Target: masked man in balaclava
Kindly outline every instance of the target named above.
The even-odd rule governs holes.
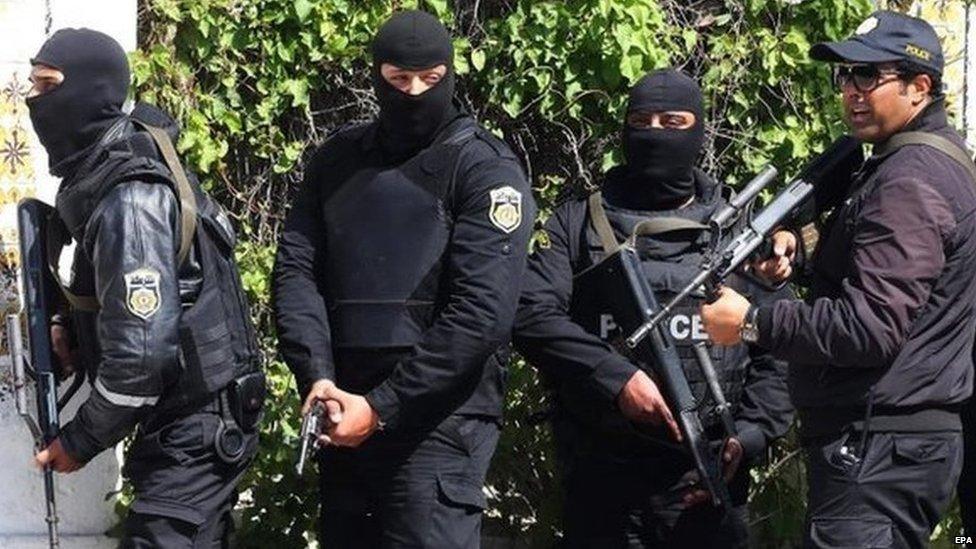
[[[274,278],[274,302],[281,352],[296,378],[307,411],[316,400],[327,403],[332,421],[320,453],[321,537],[327,547],[478,547],[485,499],[481,487],[499,435],[506,353],[502,349],[508,341],[535,210],[531,193],[518,160],[505,144],[487,132],[454,104],[453,50],[447,30],[427,12],[409,11],[396,13],[378,32],[372,45],[374,86],[380,108],[377,121],[341,130],[319,147],[307,162],[301,194],[294,201],[279,242]]]
[[[678,428],[658,386],[646,372],[654,368],[618,352],[626,335],[616,326],[601,287],[588,287],[593,279],[576,276],[613,252],[644,220],[654,220],[656,230],[640,232],[636,244],[648,283],[662,304],[694,277],[710,244],[706,221],[725,204],[726,188],[695,167],[704,141],[703,96],[695,81],[674,70],[659,70],[646,75],[631,90],[622,137],[626,164],[609,170],[600,192],[587,196],[572,196],[559,204],[545,225],[545,233],[528,261],[513,338],[517,349],[538,368],[554,395],[553,425],[562,477],[565,545],[569,547],[748,547],[746,496],[749,482],[749,464],[762,456],[770,441],[786,432],[791,415],[785,380],[785,366],[744,346],[708,349],[726,398],[731,405],[737,435],[725,441],[718,415],[704,409],[700,415],[717,452],[721,449],[733,505],[729,514],[713,506],[704,491],[689,485],[696,468],[678,443]],[[693,298],[663,322],[676,345],[695,398],[713,408],[691,345],[706,340]],[[773,297],[741,279],[729,282],[761,300]]]
[[[234,233],[225,214],[200,188],[194,175],[183,170],[173,148],[179,130],[173,120],[159,109],[138,103],[130,115],[122,111],[131,77],[125,51],[109,36],[87,29],[61,29],[48,39],[31,62],[33,87],[27,99],[32,124],[49,157],[51,174],[62,178],[47,231],[48,245],[55,248],[73,239],[76,243],[71,279],[64,281],[64,303],[52,320],[52,344],[62,369],[86,370],[93,389],[75,417],[63,427],[58,438],[36,456],[38,463],[63,473],[75,471],[138,428],[123,468],[135,492],[121,547],[214,547],[228,542],[236,487],[257,449],[257,429],[265,388],[248,309],[233,258]]]

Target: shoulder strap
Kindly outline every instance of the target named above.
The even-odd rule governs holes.
[[[478,130],[476,127],[468,127],[459,131],[438,145],[447,149],[446,154],[448,158],[450,178],[444,194],[443,199],[448,206],[450,215],[453,220],[457,214],[457,179],[460,168],[460,163],[462,149],[469,143],[472,142],[472,138],[477,136]]]
[[[630,240],[631,242],[635,241],[637,236],[649,236],[683,230],[707,230],[708,226],[692,220],[676,217],[659,217],[645,220],[640,222],[634,227]]]
[[[181,241],[178,253],[178,265],[182,265],[188,257],[195,233],[197,220],[197,203],[195,195],[173,145],[168,135],[163,129],[133,118],[134,122],[148,132],[158,146],[167,166],[171,172],[176,184],[175,189],[180,203],[181,215]]]
[[[60,255],[66,242],[70,237],[65,234],[59,218],[55,217],[48,219],[46,225],[45,245],[47,256],[48,269],[63,295],[73,309],[85,312],[97,312],[100,308],[99,302],[95,296],[80,295],[73,292],[63,282],[60,275],[59,266]]]
[[[596,191],[589,196],[588,202],[590,218],[597,233],[600,239],[605,253],[609,255],[615,252],[621,246],[617,241],[602,204],[602,192]]]
[[[683,230],[707,230],[708,226],[692,220],[678,217],[654,217],[637,223],[625,244],[634,245],[638,236],[650,236]],[[602,193],[598,191],[591,194],[588,199],[589,213],[594,227],[600,239],[605,253],[609,255],[617,250],[621,245],[617,241],[602,202]]]
[[[976,165],[968,153],[956,144],[942,136],[926,132],[903,132],[892,136],[885,144],[882,150],[878,151],[878,155],[888,155],[905,146],[914,144],[928,146],[945,154],[965,169],[976,183]]]
[[[453,146],[461,144],[470,138],[476,135],[477,128],[473,127],[468,127],[459,131],[440,144],[443,146]]]

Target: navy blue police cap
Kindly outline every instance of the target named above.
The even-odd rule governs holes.
[[[943,71],[944,57],[939,39],[931,25],[924,20],[889,10],[881,10],[874,13],[861,23],[852,37],[843,41],[818,43],[812,46],[809,53],[813,59],[831,62],[860,63],[878,63],[902,61],[908,61],[941,75]]]

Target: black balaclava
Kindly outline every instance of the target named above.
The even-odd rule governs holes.
[[[380,28],[372,44],[374,88],[380,105],[380,123],[382,143],[389,152],[400,153],[415,151],[428,145],[442,126],[454,117],[455,111],[452,103],[455,81],[453,66],[453,48],[449,32],[436,18],[426,12],[411,10],[396,13]],[[402,92],[383,79],[380,69],[383,63],[389,63],[406,70],[424,70],[443,64],[448,68],[445,77],[436,85],[416,97]]]
[[[696,120],[695,125],[685,130],[659,128],[635,129],[625,123],[623,134],[624,153],[627,161],[628,180],[633,192],[640,194],[640,202],[654,206],[671,206],[689,198],[696,192],[693,169],[704,141],[702,92],[699,87],[691,78],[673,69],[653,71],[642,78],[632,89],[629,96],[628,113],[639,110],[662,111],[689,111],[695,114]]]
[[[64,178],[98,139],[123,113],[121,109],[126,97],[130,79],[129,67],[125,51],[112,37],[94,30],[66,28],[57,31],[42,46],[40,50],[31,60],[32,64],[43,64],[59,69],[64,75],[64,83],[47,93],[26,100],[34,130],[48,153],[50,173]]]

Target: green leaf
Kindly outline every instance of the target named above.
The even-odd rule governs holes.
[[[293,78],[284,81],[283,84],[284,91],[292,96],[291,107],[307,106],[309,103],[308,88],[308,82],[304,79]]]
[[[635,82],[644,74],[643,65],[644,57],[639,54],[625,54],[620,61],[620,74],[631,83]]]
[[[314,7],[314,3],[309,0],[295,0],[294,5],[295,11],[297,16],[300,21],[304,22],[308,17]]]
[[[182,13],[180,10],[178,0],[159,0],[153,4],[153,8],[157,10],[171,20],[177,22],[182,21],[183,17]]]
[[[480,49],[476,49],[471,51],[471,61],[472,65],[476,71],[481,71],[484,67],[486,59],[486,56],[484,51]]]
[[[430,8],[438,19],[445,20],[449,20],[451,17],[451,12],[448,6],[447,0],[425,0],[425,4]]]
[[[684,29],[682,32],[682,37],[685,46],[685,50],[689,52],[692,51],[697,43],[699,36],[698,32],[692,29]]]

